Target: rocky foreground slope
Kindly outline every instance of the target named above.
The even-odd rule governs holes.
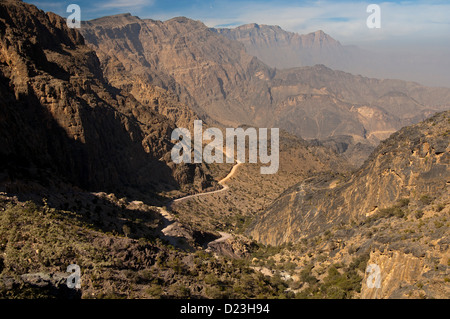
[[[287,190],[262,214],[256,218],[247,231],[250,236],[263,243],[278,246],[284,244],[293,246],[286,251],[280,252],[275,260],[290,260],[307,266],[308,273],[299,273],[299,277],[313,274],[308,284],[298,287],[303,297],[323,296],[323,292],[344,296],[353,277],[347,271],[354,271],[354,258],[362,258],[369,264],[377,264],[381,272],[381,286],[377,288],[367,285],[368,273],[360,287],[360,298],[448,298],[449,289],[448,285],[450,223],[450,188],[450,111],[436,115],[424,122],[401,130],[382,143],[359,170],[347,178],[325,174],[306,180]],[[330,282],[334,282],[336,290],[331,291]]]
[[[64,19],[52,13],[46,13],[24,2],[9,0],[0,3],[0,223],[0,298],[216,298],[220,297],[253,298],[259,295],[272,296],[284,295],[285,284],[281,286],[251,269],[247,265],[230,260],[218,259],[202,251],[203,237],[217,238],[213,235],[191,230],[195,238],[190,242],[198,251],[175,250],[161,231],[167,222],[156,207],[149,204],[156,201],[155,194],[163,190],[178,189],[183,186],[200,189],[209,181],[201,166],[171,166],[165,155],[170,148],[170,133],[175,126],[174,122],[142,105],[131,95],[105,82],[96,53],[85,45],[82,36],[76,31],[67,28]],[[77,264],[81,270],[81,289],[73,290],[67,287],[67,266]],[[242,288],[241,281],[255,286]],[[140,194],[146,203],[135,200]]]

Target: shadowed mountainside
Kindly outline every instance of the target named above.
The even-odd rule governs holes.
[[[14,192],[14,181],[22,179],[36,179],[48,184],[55,176],[62,177],[65,181],[89,190],[124,191],[128,188],[138,189],[146,193],[175,188],[193,183],[200,187],[207,185],[207,176],[200,170],[183,165],[176,166],[170,163],[170,134],[176,125],[163,116],[142,105],[132,96],[106,83],[96,54],[84,44],[84,38],[76,31],[67,27],[64,19],[52,13],[45,13],[34,6],[15,1],[7,1],[0,4],[0,27],[2,34],[0,41],[0,81],[1,109],[0,126],[2,183],[6,188]]]

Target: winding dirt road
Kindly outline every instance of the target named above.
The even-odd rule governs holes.
[[[239,166],[243,164],[243,163],[237,160],[235,164],[228,175],[224,178],[218,182],[223,188],[219,190],[191,195],[176,199],[169,202],[166,209],[162,207],[158,207],[159,212],[163,216],[164,220],[164,227],[161,232],[166,236],[166,238],[171,244],[176,245],[175,239],[170,236],[172,228],[174,227],[175,219],[169,211],[173,204],[188,200],[197,197],[209,195],[227,191],[230,187],[225,183],[233,177],[236,173]],[[218,233],[222,236],[208,244],[215,243],[219,243],[225,241],[230,238],[232,238],[231,234],[223,232]]]
[[[201,193],[190,195],[180,198],[174,200],[169,203],[168,205],[169,209],[173,204],[181,202],[192,198],[209,195],[223,192],[228,190],[230,188],[225,183],[234,176],[239,166],[243,164],[242,162],[238,161],[236,161],[236,163],[233,167],[229,174],[224,178],[218,182],[223,188],[222,189],[209,192]]]

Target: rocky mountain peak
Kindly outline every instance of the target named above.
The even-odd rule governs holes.
[[[305,39],[312,37],[314,38],[313,44],[317,46],[318,45],[321,47],[336,46],[340,46],[340,43],[330,36],[323,31],[319,30],[301,37]]]
[[[141,21],[138,16],[134,16],[130,13],[125,13],[123,14],[119,14],[106,17],[102,17],[95,19],[91,20],[91,22],[95,23],[95,24],[104,26],[113,27],[117,26],[117,27],[125,25],[132,23],[137,23]]]

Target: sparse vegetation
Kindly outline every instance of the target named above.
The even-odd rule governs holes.
[[[421,196],[419,200],[420,200],[420,202],[424,205],[429,205],[433,202],[433,198],[429,195],[427,194],[425,194]]]
[[[415,215],[416,219],[418,219],[422,218],[424,214],[423,210],[420,210],[416,211]]]
[[[269,298],[288,297],[285,293],[288,284],[279,277],[272,278],[263,276],[249,267],[250,260],[229,260],[225,258],[217,259],[202,251],[196,252],[192,263],[187,264],[182,259],[187,253],[165,248],[161,241],[151,242],[144,238],[136,240],[113,236],[94,229],[84,222],[77,213],[38,206],[33,202],[27,202],[23,206],[6,204],[5,210],[0,213],[0,252],[2,257],[0,261],[0,278],[36,272],[50,273],[56,271],[64,272],[68,264],[76,263],[82,268],[85,296],[91,298],[93,293],[96,298],[124,298],[128,296],[158,298],[163,296],[174,298],[187,298],[199,293],[191,291],[192,282],[204,287],[200,292],[203,297],[215,298],[219,297],[240,298]],[[55,291],[37,290],[23,282],[15,290],[0,286],[0,297],[14,296],[28,298],[49,297]],[[173,272],[177,278],[176,282],[170,284],[164,278],[165,274]],[[102,283],[106,280],[112,284],[112,290],[105,290]],[[151,256],[140,256],[139,251],[154,251]],[[124,248],[133,254],[123,256],[118,252]],[[123,284],[116,272],[123,273],[122,277],[126,278],[127,284]],[[268,252],[282,251],[282,248],[271,247]],[[112,246],[100,244],[110,242]],[[92,241],[99,243],[93,247]],[[125,226],[124,233],[129,234]]]

